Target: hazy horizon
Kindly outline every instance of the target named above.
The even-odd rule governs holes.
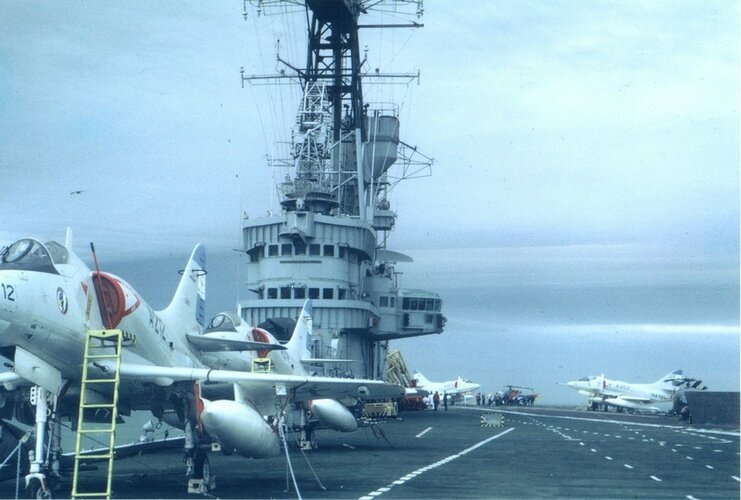
[[[390,349],[400,349],[410,369],[424,373],[430,380],[449,380],[459,376],[480,382],[486,392],[492,392],[507,384],[535,387],[541,394],[541,404],[580,404],[584,399],[575,392],[557,383],[603,373],[609,378],[648,383],[676,369],[683,369],[686,376],[702,379],[709,389],[739,391],[739,308],[738,263],[719,257],[726,265],[700,275],[707,279],[700,282],[690,268],[643,265],[642,270],[623,258],[611,266],[596,258],[595,249],[575,249],[572,256],[563,249],[542,251],[539,259],[550,264],[546,267],[533,266],[535,249],[463,249],[440,251],[407,251],[417,262],[397,265],[402,287],[423,289],[440,294],[443,300],[443,312],[448,321],[443,334],[390,341]],[[153,259],[110,261],[99,255],[108,271],[121,274],[156,309],[167,306],[180,277],[176,271],[184,266],[189,252],[183,252],[182,256]],[[221,311],[235,311],[237,302],[250,294],[239,283],[246,282],[238,252],[208,252],[207,263],[208,275],[206,309],[209,317]],[[683,275],[694,278],[694,283],[678,279]],[[626,264],[635,274],[625,276]],[[489,260],[482,260],[481,253],[489,254]],[[477,258],[465,259],[466,251]]]

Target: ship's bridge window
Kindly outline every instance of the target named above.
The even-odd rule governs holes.
[[[262,258],[264,257],[264,245],[259,245],[261,246],[256,246],[251,249],[247,252],[249,254],[250,258],[250,262],[257,262]]]
[[[277,244],[270,244],[268,248],[268,255],[272,257],[273,256],[278,256],[279,254],[279,248]]]
[[[297,299],[305,299],[306,291],[307,290],[303,287],[298,287],[293,289],[294,291],[294,298]]]
[[[323,299],[333,299],[333,295],[334,289],[330,288],[324,288],[323,291]]]
[[[306,244],[302,241],[296,241],[294,244],[295,251],[295,255],[306,255]]]
[[[289,244],[282,244],[281,247],[281,254],[284,256],[292,256],[293,254],[293,245]]]
[[[277,288],[268,288],[267,291],[267,298],[270,299],[277,299],[277,292],[278,292]]]
[[[280,290],[280,298],[283,299],[290,299],[291,297],[291,287],[281,287]]]
[[[389,297],[385,296],[380,296],[379,302],[379,306],[382,307],[388,307],[388,302]]]
[[[346,300],[347,296],[347,289],[343,288],[339,288],[338,291],[338,299],[341,300]]]
[[[228,313],[220,313],[215,316],[211,321],[208,326],[203,332],[206,333],[213,331],[230,331],[237,332],[235,324],[239,324],[239,320],[231,317]]]
[[[320,289],[318,288],[309,288],[309,298],[312,299],[319,299]]]
[[[53,244],[53,250],[50,250],[38,241],[30,238],[26,238],[17,241],[11,245],[5,250],[0,259],[0,269],[9,269],[35,271],[56,274],[60,273],[55,269],[51,251],[53,251],[56,258],[60,260],[60,263],[66,263],[68,255],[66,249],[60,245],[50,241],[49,244]]]
[[[334,245],[324,245],[324,255],[333,257],[335,254],[335,250]]]
[[[312,256],[320,256],[321,252],[321,245],[317,244],[310,244],[309,247],[309,255]]]

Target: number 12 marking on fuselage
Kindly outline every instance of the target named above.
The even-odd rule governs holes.
[[[3,293],[3,299],[5,299],[11,301],[15,301],[14,294],[15,288],[11,285],[1,284]]]

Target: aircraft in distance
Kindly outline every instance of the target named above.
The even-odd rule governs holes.
[[[615,406],[619,412],[625,409],[632,411],[637,410],[660,411],[658,407],[648,405],[659,402],[670,402],[677,388],[691,380],[684,377],[681,370],[676,370],[652,383],[632,383],[616,380],[607,379],[604,375],[585,377],[575,381],[567,382],[565,385],[588,397],[588,409],[597,410],[601,404],[606,412],[610,406]]]
[[[211,321],[202,336],[189,336],[192,343],[200,348],[202,352],[199,356],[202,362],[211,368],[302,376],[307,377],[312,375],[307,367],[324,363],[340,363],[352,361],[332,358],[312,358],[309,347],[313,328],[311,299],[307,299],[298,318],[290,340],[283,345],[269,332],[260,328],[247,326],[239,316],[227,313],[218,313]],[[346,405],[332,398],[317,398],[309,401],[294,410],[301,413],[292,415],[291,422],[294,428],[303,432],[302,443],[310,442],[313,435],[312,430],[317,427],[317,423],[310,420],[312,415],[319,424],[340,432],[352,432],[358,428],[358,423],[356,418]],[[269,397],[261,401],[254,396],[249,403],[263,414],[268,414],[274,408],[274,397]],[[357,397],[345,402],[351,405],[357,405]],[[233,352],[249,349],[249,353]],[[204,394],[208,393],[208,387],[204,385]]]
[[[71,250],[71,231],[64,245],[25,237],[8,246],[0,257],[0,354],[12,361],[12,370],[0,374],[1,418],[15,417],[22,423],[35,426],[35,445],[29,454],[30,466],[25,478],[28,495],[49,495],[60,474],[60,448],[61,419],[67,418],[79,425],[77,420],[83,375],[85,343],[88,330],[121,330],[129,341],[120,351],[118,402],[114,416],[130,414],[131,410],[149,410],[160,419],[166,410],[176,412],[184,432],[186,476],[207,483],[210,474],[207,456],[201,450],[199,436],[212,434],[230,450],[252,458],[272,455],[280,452],[279,424],[284,419],[280,410],[292,402],[324,397],[383,398],[403,394],[403,389],[381,381],[239,372],[210,369],[199,360],[189,339],[203,331],[205,300],[205,247],[195,246],[169,307],[155,312],[125,280],[97,269],[93,271]],[[232,383],[234,400],[200,401],[196,381]],[[117,360],[100,359],[87,363],[88,377],[108,379],[115,373]],[[85,402],[111,401],[112,384],[92,384],[85,393]],[[252,397],[272,398],[274,405],[271,423],[249,405]],[[86,418],[111,418],[112,413],[93,410],[85,411]],[[101,341],[100,352],[116,354],[117,347]]]
[[[438,391],[442,402],[443,395],[447,394],[450,403],[464,403],[482,386],[469,380],[459,377],[455,380],[443,382],[433,382],[429,380],[420,373],[415,371],[414,375],[415,385],[417,389],[428,392],[431,395]]]

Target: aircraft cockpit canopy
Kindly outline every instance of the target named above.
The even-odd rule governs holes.
[[[65,247],[53,241],[43,244],[34,239],[29,238],[25,238],[15,242],[4,251],[0,259],[0,269],[24,270],[49,273],[54,274],[60,274],[55,265],[58,264],[67,264],[69,259],[69,253]]]
[[[237,326],[242,322],[238,316],[227,313],[220,313],[213,317],[213,318],[204,332],[205,333],[216,331],[229,331],[236,332],[237,330]]]

